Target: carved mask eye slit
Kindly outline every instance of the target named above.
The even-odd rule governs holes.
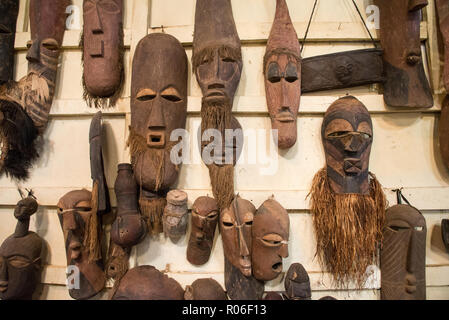
[[[328,134],[328,137],[331,138],[342,138],[349,134],[351,132],[349,131],[336,131],[338,132],[333,132]]]
[[[225,213],[222,219],[222,223],[225,228],[230,228],[234,226],[234,222],[233,220],[228,213]]]
[[[52,51],[56,51],[59,50],[59,46],[58,42],[54,39],[46,39],[42,41],[42,46],[48,50]]]
[[[280,82],[281,78],[281,74],[279,69],[279,65],[275,62],[271,62],[268,68],[267,77],[268,81],[272,83],[276,83]]]
[[[208,220],[213,220],[217,218],[218,214],[216,211],[212,211],[214,212],[209,213],[207,217]]]
[[[299,79],[298,75],[297,68],[292,62],[289,62],[286,69],[285,78],[287,82],[292,83],[298,80]]]
[[[244,219],[244,224],[247,226],[251,227],[253,223],[254,217],[253,213],[249,212],[245,214]]]
[[[153,100],[157,95],[157,93],[151,89],[147,88],[146,88],[139,91],[136,97],[137,100],[144,102]]]
[[[121,10],[120,9],[114,1],[108,0],[102,0],[104,1],[100,1],[99,6],[103,9],[108,13],[112,14],[117,13]]]
[[[268,234],[262,237],[261,239],[264,244],[268,246],[274,247],[281,246],[283,243],[283,239],[280,235],[272,233],[273,234]]]
[[[182,100],[181,96],[177,90],[173,87],[168,87],[170,88],[165,89],[161,94],[162,97],[167,100],[173,102],[181,102]]]

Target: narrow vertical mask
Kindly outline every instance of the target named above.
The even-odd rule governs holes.
[[[16,28],[17,19],[19,7],[19,0],[4,0],[0,2],[0,85],[13,79],[14,69],[14,48]]]

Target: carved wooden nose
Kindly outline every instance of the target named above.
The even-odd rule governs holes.
[[[163,113],[162,108],[162,104],[161,99],[159,96],[154,99],[154,104],[152,105],[148,120],[148,125],[146,126],[150,129],[164,129],[165,127],[165,122]]]
[[[95,34],[102,34],[103,32],[103,30],[101,21],[100,16],[98,11],[98,7],[97,6],[94,15],[94,19],[92,25],[92,32]]]
[[[31,46],[28,50],[27,55],[26,57],[29,62],[39,62],[40,54],[40,50],[38,41],[33,41],[32,45]]]
[[[345,151],[352,152],[357,152],[362,144],[362,139],[360,135],[349,134],[346,138],[344,142],[345,147]]]

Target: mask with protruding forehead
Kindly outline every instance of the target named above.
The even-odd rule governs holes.
[[[113,96],[120,86],[123,69],[122,66],[122,47],[123,43],[122,22],[123,0],[84,0],[83,7],[84,24],[83,29],[84,70],[83,79],[88,93],[93,97],[97,97],[101,98]]]
[[[369,181],[368,177],[369,169],[369,160],[373,138],[373,132],[372,121],[369,113],[365,106],[358,100],[355,97],[347,96],[336,101],[329,107],[324,117],[322,128],[322,139],[325,153],[327,168],[327,174],[332,190],[338,194],[369,194]]]
[[[187,106],[187,57],[184,49],[177,39],[167,34],[158,33],[148,35],[139,42],[134,55],[131,90],[131,131],[134,136],[133,143],[137,148],[130,147],[134,172],[137,181],[145,190],[167,190],[176,180],[178,176],[177,168],[170,158],[170,151],[173,144],[178,142],[169,141],[173,131],[177,129],[184,129],[186,124]],[[158,178],[155,170],[150,170],[153,161],[152,156],[161,149],[164,153],[163,165],[160,185],[156,187]]]
[[[386,212],[386,222],[383,229],[383,238],[380,261],[381,275],[381,298],[384,300],[426,300],[426,281],[425,277],[426,259],[426,237],[427,231],[425,218],[417,209],[408,205],[399,204],[390,208]]]
[[[219,225],[222,238],[224,254],[227,260],[245,276],[248,277],[252,275],[251,255],[252,245],[252,229],[254,217],[256,209],[250,201],[243,199],[238,196],[233,201],[230,206],[222,211],[219,219],[220,223]]]
[[[92,210],[92,193],[86,190],[76,190],[68,193],[60,199],[57,205],[58,209],[58,214],[64,237],[64,241],[66,246],[67,266],[74,266],[78,268],[79,272],[79,288],[69,288],[69,293],[72,298],[77,299],[87,299],[95,295],[103,289],[105,281],[105,277],[102,268],[101,260],[93,261],[89,261],[89,257],[90,249],[86,242],[89,232],[89,225],[92,221],[91,216],[97,213]]]
[[[0,62],[0,85],[8,81],[13,79],[14,63],[14,47],[16,27],[16,23],[19,6],[19,0],[2,0],[0,3]]]

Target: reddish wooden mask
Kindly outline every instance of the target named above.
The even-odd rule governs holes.
[[[275,18],[268,41],[264,62],[264,71],[267,102],[273,130],[278,130],[278,144],[280,149],[287,149],[291,147],[296,143],[297,135],[297,130],[296,126],[301,94],[301,52],[298,37],[291,21],[287,5],[285,0],[277,0],[276,13]]]
[[[252,203],[237,196],[232,202],[230,207],[227,208],[222,211],[219,218],[220,222],[219,226],[222,237],[224,254],[226,259],[245,276],[248,277],[252,275],[251,255],[252,243],[252,226],[256,209]]]
[[[383,231],[383,242],[381,252],[380,264],[381,272],[381,298],[384,300],[426,300],[426,294],[425,264],[426,251],[426,232],[427,234],[426,222],[423,216],[416,208],[406,205],[401,204],[389,208],[386,213],[386,221]]]
[[[191,223],[191,231],[187,249],[187,260],[194,265],[204,265],[209,259],[213,245],[215,231],[218,219],[218,212],[219,214],[217,203],[215,199],[208,197],[199,197],[194,203],[192,208]]]
[[[18,202],[14,214],[18,221],[16,228],[15,233],[6,239],[0,247],[0,300],[31,300],[33,294],[37,285],[40,281],[41,267],[41,258],[43,246],[43,240],[35,233],[28,230],[31,216],[37,211],[38,207],[36,200],[31,196]]]
[[[19,7],[19,0],[4,0],[0,2],[0,73],[0,85],[8,81],[13,79],[14,63],[14,47],[17,18]]]
[[[381,45],[384,51],[384,69],[386,76],[386,81],[384,84],[384,98],[387,105],[395,107],[413,107],[428,108],[433,106],[433,99],[431,89],[425,74],[421,50],[420,33],[421,9],[427,5],[427,0],[400,0],[396,1],[382,0],[375,0],[374,4],[378,6],[380,10],[380,37]]]
[[[178,175],[177,167],[170,159],[170,152],[173,145],[178,142],[170,141],[170,134],[177,129],[184,129],[186,124],[187,104],[187,57],[184,49],[177,39],[167,34],[149,34],[139,42],[134,56],[131,91],[131,131],[130,140],[132,161],[134,173],[137,182],[146,190],[155,192],[167,190],[176,182]]]
[[[84,24],[83,29],[83,56],[84,66],[83,81],[85,89],[85,97],[90,102],[99,102],[101,98],[111,98],[111,105],[112,107],[115,103],[123,81],[123,30],[122,22],[123,0],[84,0],[83,5]],[[95,106],[107,106],[107,104],[96,103]]]
[[[282,271],[282,259],[288,257],[289,221],[289,217],[287,212],[276,200],[270,199],[262,204],[255,215],[252,230],[252,269],[254,277],[259,280],[268,281],[275,279]]]
[[[439,29],[443,40],[444,54],[444,85],[446,90],[449,94],[449,2],[442,0],[436,0],[437,15],[439,23]]]
[[[322,139],[325,152],[327,167],[327,174],[332,190],[338,194],[347,194],[351,193],[362,194],[369,194],[369,180],[368,178],[369,160],[373,136],[373,130],[371,118],[369,113],[365,106],[357,99],[351,96],[346,96],[335,101],[328,109],[324,117],[322,128]]]
[[[92,193],[84,189],[69,192],[60,199],[57,205],[58,209],[58,215],[64,235],[64,239],[66,246],[67,262],[67,266],[74,266],[78,268],[79,272],[79,288],[76,287],[69,289],[70,296],[75,299],[87,299],[97,294],[104,288],[105,282],[105,277],[101,257],[97,257],[91,250],[90,243],[93,230],[98,232],[98,227],[95,227],[94,217],[97,213],[92,206]],[[96,252],[102,252],[98,242],[95,247]]]

